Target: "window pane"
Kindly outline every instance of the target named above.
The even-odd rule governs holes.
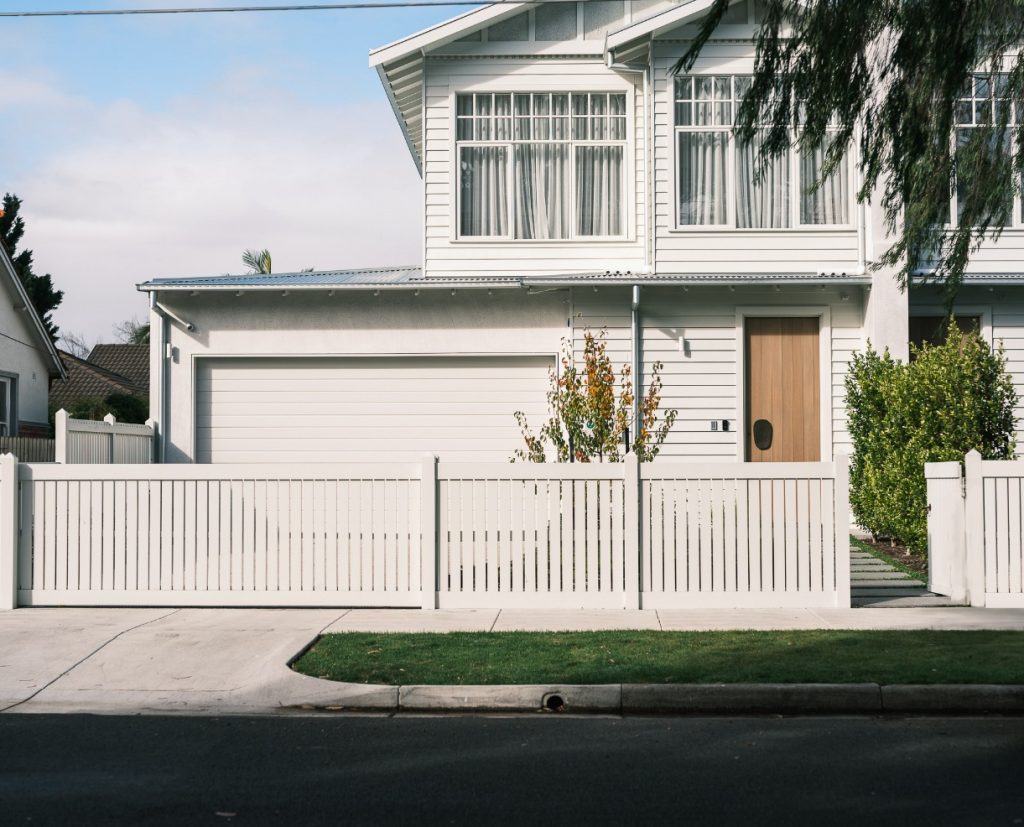
[[[457,96],[457,114],[461,116],[469,116],[473,114],[473,99],[472,95],[466,94]]]
[[[529,140],[532,136],[530,114],[530,107],[531,99],[528,94],[514,95],[514,105],[516,118],[515,123],[515,138],[519,140]]]
[[[488,30],[488,41],[529,41],[529,19],[528,14],[524,13],[493,25]]]
[[[726,155],[728,137],[726,132],[694,132],[678,134],[679,182],[679,225],[721,225],[727,222],[726,199]]]
[[[570,183],[569,146],[565,144],[517,144],[514,148],[515,170],[515,236],[520,239],[554,239],[567,238],[570,233]]]
[[[735,25],[737,24],[744,25],[748,23],[747,8],[747,0],[740,0],[731,5],[726,12],[722,19],[722,23]]]
[[[618,236],[623,234],[622,209],[623,150],[622,146],[576,146],[576,234],[584,236]]]
[[[4,436],[11,435],[12,429],[10,421],[9,386],[9,379],[0,379],[0,436]]]
[[[541,3],[535,7],[535,40],[540,41],[557,41],[574,39],[578,36],[577,15],[577,8],[575,3]]]
[[[791,226],[790,175],[790,153],[770,160],[764,168],[759,180],[756,174],[758,170],[758,159],[764,136],[759,134],[748,144],[736,144],[737,228],[785,228]]]
[[[495,139],[500,140],[506,140],[511,139],[512,135],[511,112],[511,96],[507,94],[499,94],[494,96],[495,132]]]
[[[988,157],[982,160],[977,157],[979,149],[971,146],[973,137],[978,134],[975,128],[956,129],[956,141],[957,147],[956,162],[957,224],[962,223],[964,210],[971,188],[970,170],[973,165],[979,163],[994,165],[999,161],[1009,164],[1010,157],[1011,135],[1008,129],[1004,134],[1002,141],[998,140],[995,130],[991,130],[993,138],[987,149]],[[1009,223],[1010,215],[998,215],[1000,209],[1011,212],[1012,193],[1006,192],[1006,199],[1001,206],[992,206],[993,221]],[[1003,155],[1002,160],[995,157],[997,153]],[[974,197],[986,197],[976,192]]]
[[[611,94],[609,102],[609,109],[611,116],[609,125],[610,131],[609,137],[615,140],[625,140],[626,136],[625,95]]]
[[[615,23],[624,21],[625,13],[623,0],[589,0],[583,4],[584,24],[584,35],[586,39],[602,39],[605,34]]]
[[[585,94],[578,94],[572,96],[573,124],[573,138],[579,140],[586,140],[589,136],[588,127],[587,112],[588,96]]]
[[[508,235],[508,218],[507,214],[508,194],[507,184],[508,168],[508,154],[505,146],[489,147],[460,147],[460,172],[461,180],[460,203],[460,236],[469,237],[504,236]]]
[[[822,146],[812,150],[802,150],[800,157],[800,185],[801,189],[800,216],[801,224],[845,225],[849,223],[849,155],[845,157],[835,172],[822,182],[820,187],[811,191],[821,176],[827,147]]]

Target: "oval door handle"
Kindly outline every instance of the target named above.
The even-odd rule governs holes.
[[[754,442],[758,450],[765,451],[770,450],[773,439],[773,425],[767,420],[763,419],[759,419],[754,422],[752,426]]]

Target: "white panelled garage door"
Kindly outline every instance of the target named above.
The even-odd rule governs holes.
[[[196,461],[201,463],[411,461],[430,451],[449,461],[506,461],[523,442],[512,414],[519,409],[526,413],[533,428],[538,429],[546,416],[546,394],[552,357],[362,357],[232,358],[199,360],[196,381]]]

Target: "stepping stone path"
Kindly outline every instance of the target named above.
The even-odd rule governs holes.
[[[947,597],[930,592],[925,583],[897,569],[887,562],[853,546],[850,551],[851,565],[851,603],[853,607],[884,607],[899,608],[959,605]]]

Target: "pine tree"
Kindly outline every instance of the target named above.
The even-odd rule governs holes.
[[[794,140],[802,149],[825,145],[829,129],[838,127],[821,172],[822,180],[837,168],[845,151],[857,141],[862,182],[857,197],[865,202],[876,189],[894,243],[876,265],[897,267],[902,285],[924,264],[953,300],[970,257],[986,238],[996,239],[1012,219],[1014,200],[1021,196],[1021,177],[1024,172],[1024,52],[1024,2],[1016,0],[763,0],[764,15],[757,34],[753,84],[737,115],[737,138],[748,141],[764,126],[763,161],[786,151]],[[673,73],[689,71],[729,7],[729,0],[714,0],[697,38],[673,68]],[[958,130],[967,114],[958,101],[968,88],[987,103],[976,127]],[[955,188],[958,201],[958,225],[950,230],[950,195]]]
[[[36,275],[33,270],[33,250],[18,250],[18,245],[24,235],[25,229],[24,219],[19,215],[22,200],[13,194],[8,193],[3,196],[3,207],[0,216],[0,239],[11,259],[15,270],[24,287],[33,306],[41,318],[52,341],[57,342],[59,327],[52,322],[52,312],[62,303],[63,291],[54,290],[51,274]]]

